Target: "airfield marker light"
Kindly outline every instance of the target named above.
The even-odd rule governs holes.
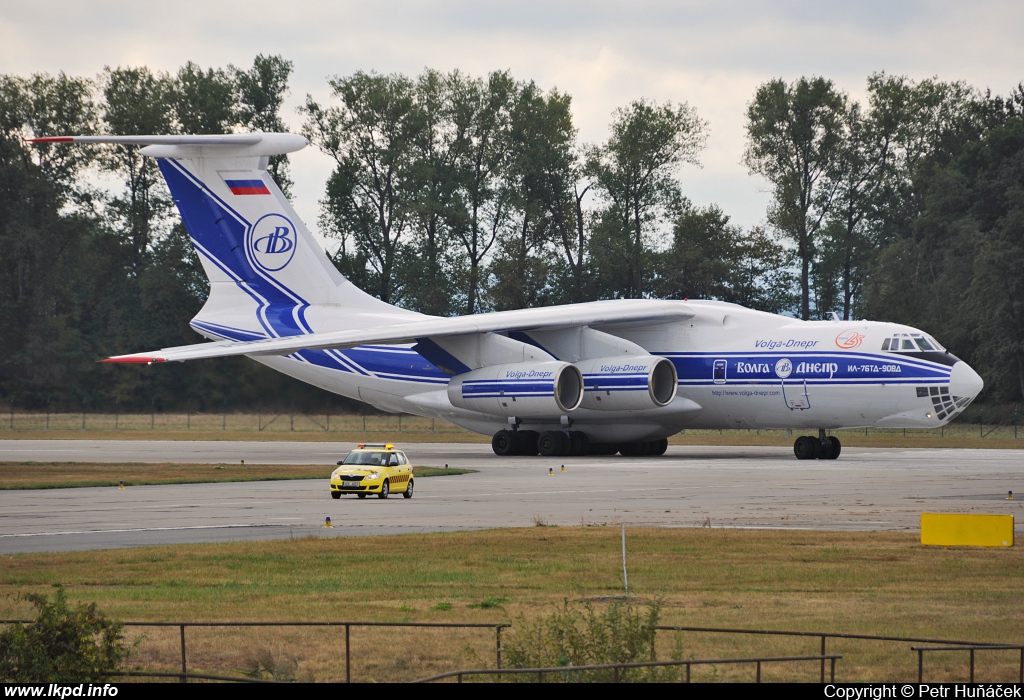
[[[551,476],[552,476],[554,472],[553,473],[553,468],[549,467],[549,470],[548,475]]]
[[[561,471],[564,472],[565,472],[565,466],[563,463],[561,466]]]
[[[446,469],[450,468],[449,467],[448,463],[445,463],[444,468]]]
[[[245,461],[243,458],[240,462],[240,464],[241,466],[245,466]]]
[[[119,483],[119,487],[118,485],[119,490],[123,490],[125,488],[123,480],[120,480]]]
[[[332,524],[331,517],[327,516],[325,521],[324,528],[333,528]]]
[[[1009,490],[1007,495],[1006,500],[1013,500],[1014,498],[1012,490]]]

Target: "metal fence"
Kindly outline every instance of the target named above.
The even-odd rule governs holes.
[[[819,682],[825,683],[827,644],[828,640],[857,640],[942,645],[933,647],[911,647],[912,651],[918,651],[918,682],[923,682],[923,663],[922,656],[924,651],[970,651],[970,671],[971,683],[974,678],[974,650],[1021,650],[1021,682],[1024,682],[1024,647],[1015,645],[1005,645],[998,643],[981,643],[972,641],[845,633],[802,631],[791,631],[696,627],[659,625],[654,628],[658,631],[686,632],[716,634],[797,637],[812,638],[820,641],[820,652],[819,656],[821,660]]]
[[[266,412],[240,413],[236,412],[126,413],[108,409],[100,411],[58,412],[10,410],[0,416],[0,436],[5,431],[139,431],[211,433],[220,432],[274,433],[340,433],[353,432],[361,434],[387,433],[440,434],[470,434],[463,429],[442,420],[401,414],[381,415],[362,415],[326,413],[318,414],[298,412]]]
[[[706,665],[743,665],[750,664],[755,666],[755,683],[762,683],[762,665],[766,663],[820,661],[824,669],[826,661],[830,662],[830,682],[834,682],[836,661],[842,659],[841,655],[820,656],[761,657],[737,659],[684,660],[653,662],[641,662],[533,668],[498,669],[479,669],[452,671],[421,679],[415,682],[422,683],[454,678],[461,684],[465,676],[497,676],[499,680],[504,676],[519,675],[536,675],[538,684],[544,682],[545,675],[572,682],[578,679],[581,673],[612,670],[613,674],[612,682],[619,683],[623,671],[630,669],[686,667],[683,682],[689,683],[691,679],[691,667]]]
[[[305,433],[470,434],[465,430],[442,420],[402,414],[360,415],[344,413],[313,413],[297,411],[264,411],[257,408],[254,412],[216,411],[157,412],[121,412],[118,407],[92,408],[83,407],[80,411],[23,410],[10,404],[0,416],[0,436],[6,431],[128,431],[185,432],[246,432],[258,434]],[[986,423],[980,420],[976,422],[959,422],[935,429],[864,428],[828,431],[839,437],[926,438],[940,445],[943,438],[1024,439],[1024,428],[1018,423]],[[757,437],[787,441],[787,430],[727,429],[687,429],[681,436]]]
[[[345,682],[353,682],[353,630],[370,628],[490,630],[494,636],[494,667],[450,671],[423,678],[418,682],[455,678],[459,683],[467,676],[496,676],[499,681],[503,675],[536,674],[538,682],[543,682],[545,675],[612,670],[617,683],[620,670],[634,668],[685,667],[685,682],[690,681],[691,667],[747,664],[755,666],[755,681],[762,682],[761,667],[767,663],[817,662],[819,666],[818,681],[824,683],[827,677],[834,681],[836,663],[843,655],[827,652],[828,642],[840,640],[862,640],[892,643],[910,643],[925,646],[911,646],[910,651],[917,654],[918,682],[924,682],[924,653],[949,652],[967,654],[970,681],[975,683],[975,657],[978,652],[1017,651],[1019,655],[1018,682],[1024,683],[1024,644],[981,643],[973,641],[830,632],[771,630],[658,625],[654,628],[656,632],[768,636],[815,639],[818,643],[818,653],[806,655],[774,655],[746,656],[742,658],[692,659],[592,665],[587,666],[526,668],[510,669],[502,666],[502,632],[513,625],[505,623],[324,621],[320,622],[289,621],[281,622],[142,622],[134,621],[122,623],[128,628],[176,628],[180,652],[180,670],[173,672],[134,669],[117,675],[134,677],[175,678],[184,683],[190,679],[250,681],[254,679],[246,676],[230,676],[202,671],[197,673],[189,670],[187,631],[202,628],[325,628],[344,629]],[[30,624],[33,620],[5,619],[0,624]]]
[[[213,622],[209,621],[187,622],[144,622],[133,621],[121,623],[127,628],[178,628],[180,641],[180,672],[170,673],[139,671],[126,672],[118,675],[160,677],[174,677],[185,683],[190,678],[207,678],[215,680],[251,680],[245,677],[214,676],[210,674],[189,673],[186,634],[187,629],[206,628],[304,628],[315,627],[344,628],[345,672],[345,683],[352,683],[352,630],[360,628],[478,629],[492,630],[495,636],[494,652],[496,668],[500,669],[502,665],[501,631],[511,625],[506,623],[380,622],[354,621],[337,621],[311,622],[297,621],[275,622]],[[30,624],[34,620],[18,619],[0,620],[0,624]]]

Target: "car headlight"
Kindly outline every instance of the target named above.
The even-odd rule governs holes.
[[[370,481],[378,479],[381,475],[380,472],[372,472],[365,477],[365,480]]]

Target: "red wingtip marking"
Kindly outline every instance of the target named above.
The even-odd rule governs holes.
[[[157,357],[128,357],[124,358],[114,357],[100,360],[101,363],[143,363],[150,364],[156,362],[166,362],[165,358]]]
[[[63,137],[43,137],[24,139],[25,142],[42,143],[73,142],[74,138],[65,136]]]

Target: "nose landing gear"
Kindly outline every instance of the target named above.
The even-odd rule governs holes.
[[[834,436],[827,436],[824,429],[821,429],[817,438],[810,436],[801,436],[794,442],[794,453],[798,460],[817,459],[837,459],[841,452],[841,442]]]

